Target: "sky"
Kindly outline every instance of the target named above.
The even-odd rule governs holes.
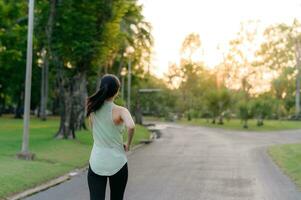
[[[223,0],[138,0],[144,7],[143,13],[147,21],[151,23],[153,28],[152,33],[154,38],[153,57],[151,63],[152,72],[160,78],[167,72],[169,63],[179,62],[180,51],[181,45],[185,37],[190,33],[198,33],[200,36],[204,53],[202,60],[211,68],[221,62],[222,56],[221,50],[217,50],[218,45],[222,49],[231,39],[235,38],[235,34],[239,31],[241,21],[255,20],[259,20],[261,28],[269,25],[282,22],[291,24],[295,18],[301,20],[301,0]]]

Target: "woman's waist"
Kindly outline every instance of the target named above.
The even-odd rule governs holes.
[[[92,152],[93,153],[115,153],[120,154],[118,153],[124,154],[125,154],[125,153],[124,149],[123,144],[113,145],[106,145],[94,143],[93,145]]]

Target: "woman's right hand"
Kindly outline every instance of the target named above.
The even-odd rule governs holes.
[[[130,147],[126,144],[123,145],[124,147],[125,152],[128,152],[130,149]]]

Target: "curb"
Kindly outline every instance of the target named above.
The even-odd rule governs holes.
[[[36,187],[26,190],[22,192],[9,197],[4,198],[4,200],[19,200],[32,195],[39,192],[46,190],[52,187],[62,183],[83,172],[88,169],[88,165],[85,166],[85,167],[78,169],[73,170],[59,177],[46,182]],[[151,132],[150,139],[146,141],[142,141],[142,143],[137,145],[133,147],[131,151],[127,153],[127,155],[131,155],[132,154],[138,149],[146,145],[147,144],[152,143],[157,137],[157,133],[151,129],[150,130],[147,126],[146,128]]]
[[[84,167],[79,169],[76,169],[63,175],[59,177],[46,182],[36,187],[26,190],[22,192],[6,198],[3,199],[7,200],[17,200],[22,199],[26,197],[30,196],[34,194],[47,189],[64,182],[68,180],[87,169],[87,166]]]
[[[150,131],[150,138],[148,140],[144,140],[140,142],[140,144],[134,146],[127,154],[128,156],[132,154],[138,149],[144,146],[153,142],[156,138],[156,133],[149,128],[150,127],[144,126],[146,128]]]

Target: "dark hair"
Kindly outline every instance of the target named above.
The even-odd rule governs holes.
[[[111,74],[105,74],[101,79],[100,87],[98,91],[89,97],[87,99],[87,117],[89,117],[91,113],[96,111],[101,108],[101,107],[106,99],[107,99],[114,96],[118,91],[120,87],[120,82],[118,78],[115,75]]]

